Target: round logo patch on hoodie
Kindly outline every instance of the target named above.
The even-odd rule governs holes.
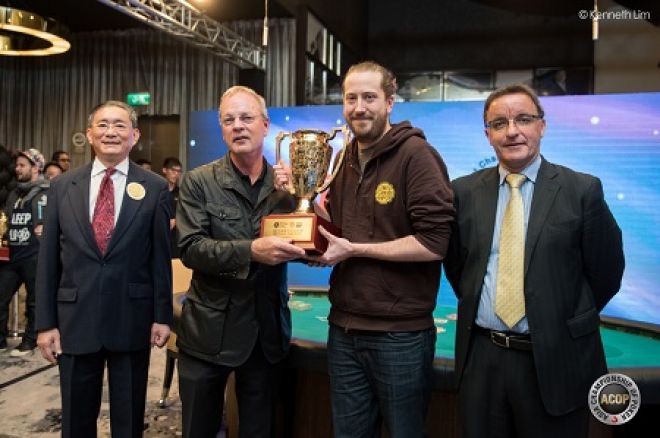
[[[380,183],[379,183],[376,189],[375,194],[375,199],[379,204],[384,205],[391,203],[395,196],[395,187],[390,183],[385,181]]]

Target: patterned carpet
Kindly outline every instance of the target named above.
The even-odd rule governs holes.
[[[9,349],[0,353],[0,411],[2,419],[0,430],[0,438],[55,438],[60,436],[60,425],[61,405],[59,389],[59,377],[57,367],[49,367],[37,349],[32,354],[19,358],[10,357],[9,353],[14,346],[18,344],[19,339],[9,339]],[[145,418],[145,438],[181,437],[181,406],[178,397],[178,383],[176,373],[166,408],[160,409],[157,404],[161,392],[165,361],[165,350],[156,349],[152,350]],[[104,389],[103,401],[98,425],[99,437],[110,437],[109,428],[109,407],[107,401],[107,389]]]

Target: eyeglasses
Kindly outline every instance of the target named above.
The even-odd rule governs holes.
[[[115,131],[123,133],[129,131],[129,125],[123,122],[114,122],[116,123],[104,122],[102,121],[93,126],[94,128],[104,133],[112,127]]]
[[[542,119],[544,115],[538,115],[524,114],[525,113],[517,115],[513,118],[509,119],[503,117],[497,118],[485,123],[485,127],[493,130],[494,131],[501,131],[509,126],[509,122],[513,122],[515,126],[520,127],[526,127],[530,125],[536,121]]]
[[[243,114],[237,117],[229,116],[221,119],[221,124],[226,127],[233,126],[236,120],[240,120],[241,124],[250,125],[255,122],[258,115]]]

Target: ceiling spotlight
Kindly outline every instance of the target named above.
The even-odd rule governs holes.
[[[70,49],[70,44],[65,38],[66,29],[53,20],[44,18],[34,13],[9,7],[0,7],[0,55],[15,56],[43,56],[64,53]]]

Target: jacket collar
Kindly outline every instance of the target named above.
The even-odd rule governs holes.
[[[71,204],[71,209],[85,240],[99,258],[103,257],[99,250],[94,237],[92,226],[89,220],[89,193],[92,164],[90,163],[80,168],[75,170],[71,180],[71,190],[68,191],[68,197]],[[111,254],[112,250],[122,236],[130,226],[135,215],[142,205],[141,200],[135,200],[128,196],[125,191],[123,197],[121,210],[113,234],[106,251],[105,257]],[[129,162],[126,186],[133,182],[142,184],[145,180],[143,171],[135,163]]]
[[[249,202],[250,198],[243,185],[240,178],[230,160],[229,152],[225,156],[212,163],[214,176],[221,188],[235,191]],[[272,168],[266,160],[262,158],[264,160],[265,172],[262,188],[257,201],[258,206],[269,194],[275,190],[273,181],[274,177],[274,173]]]

